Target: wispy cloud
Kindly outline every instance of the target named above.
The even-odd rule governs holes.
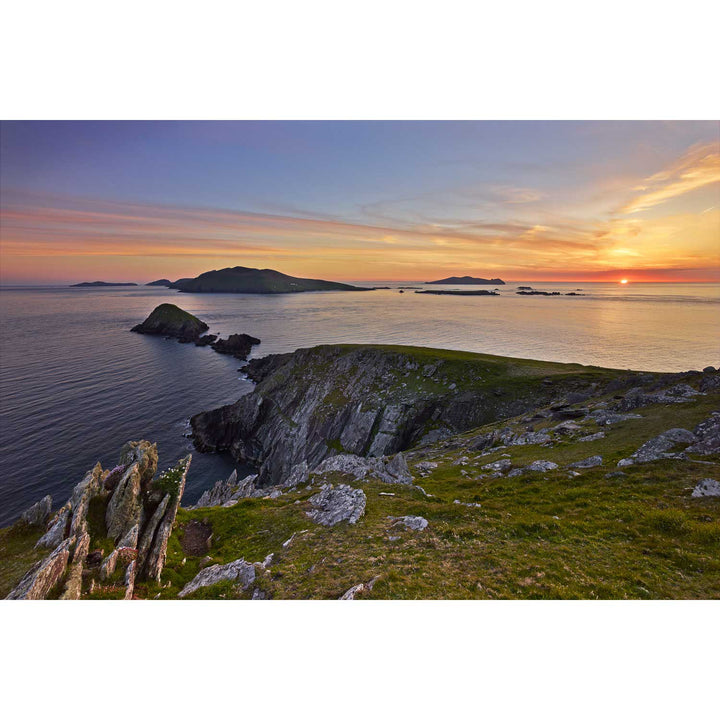
[[[621,213],[628,214],[640,212],[679,196],[720,181],[720,150],[718,142],[695,145],[673,165],[649,177],[636,190],[641,192],[620,209]]]

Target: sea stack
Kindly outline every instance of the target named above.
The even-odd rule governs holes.
[[[208,330],[209,326],[193,315],[173,304],[163,303],[154,309],[144,322],[135,326],[131,330],[138,333],[178,338],[182,341],[191,342],[197,340],[201,334]]]

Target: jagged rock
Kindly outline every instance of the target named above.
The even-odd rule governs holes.
[[[374,479],[387,483],[393,483],[412,484],[413,478],[409,471],[406,461],[402,453],[397,453],[392,459],[383,456],[378,458],[372,457],[366,458],[349,454],[341,454],[329,457],[311,472],[315,475],[321,475],[332,472],[344,473],[353,476],[355,481]]]
[[[56,548],[65,538],[71,516],[71,506],[68,501],[56,514],[47,531],[37,542],[35,547],[39,547]]]
[[[116,540],[131,529],[135,525],[139,523],[143,505],[140,497],[141,491],[141,476],[138,464],[133,463],[124,474],[108,503],[105,518],[108,536]]]
[[[605,434],[602,430],[598,432],[593,434],[578,438],[578,442],[589,442],[594,441],[605,438]]]
[[[123,448],[121,456],[121,463],[127,465],[132,463],[136,463],[143,488],[151,481],[157,471],[158,457],[157,444],[152,444],[145,440],[128,442]]]
[[[335,487],[331,484],[324,484],[319,493],[310,497],[310,503],[314,508],[306,513],[313,521],[319,524],[331,527],[346,520],[350,524],[355,524],[364,513],[366,504],[366,495],[361,489],[354,489],[348,485],[342,484]]]
[[[502,459],[497,461],[485,464],[482,467],[483,470],[494,471],[502,473],[508,471],[512,466],[512,462],[508,459]]]
[[[378,575],[366,583],[361,583],[352,587],[343,594],[338,600],[354,600],[356,595],[362,593],[371,591],[375,583],[379,579]]]
[[[136,549],[137,547],[139,535],[139,525],[135,524],[117,543],[117,547],[121,548],[125,547],[126,548]]]
[[[75,542],[75,538],[71,537],[60,543],[47,558],[35,564],[22,579],[6,598],[8,599],[44,599],[51,592],[65,572],[72,548]]]
[[[196,504],[194,508],[218,506],[230,507],[236,504],[238,500],[245,498],[262,497],[267,494],[267,489],[259,488],[254,484],[258,477],[255,473],[237,481],[237,471],[234,470],[227,480],[217,482],[211,489],[204,492]]]
[[[45,527],[51,511],[52,505],[52,497],[47,495],[23,512],[20,519],[22,523],[32,526],[41,527]]]
[[[170,498],[165,512],[159,525],[142,568],[143,577],[153,580],[160,581],[167,554],[167,544],[172,531],[176,516],[185,487],[187,473],[193,456],[189,455],[177,464],[169,473],[181,473],[177,482],[174,497]],[[158,480],[162,482],[162,476]]]
[[[692,497],[696,498],[701,497],[720,497],[720,483],[716,480],[707,478],[698,482],[692,493]]]
[[[126,570],[124,581],[126,586],[126,592],[124,598],[125,600],[129,600],[133,597],[136,574],[136,560],[131,561]]]
[[[720,412],[713,412],[708,418],[697,425],[694,431],[698,441],[686,448],[686,452],[695,454],[706,455],[720,453]]]
[[[101,482],[102,468],[98,462],[93,469],[87,473],[82,481],[76,485],[71,496],[70,502],[72,509],[72,517],[70,523],[69,535],[77,535],[81,533],[83,525],[86,519],[90,501],[100,488]]]
[[[254,564],[246,562],[243,558],[224,565],[217,564],[203,569],[178,593],[178,597],[182,598],[203,587],[207,587],[229,579],[241,590],[246,590],[255,580],[255,568]]]
[[[591,468],[596,467],[602,465],[603,461],[603,457],[599,455],[595,455],[585,459],[572,463],[568,466],[571,468]]]
[[[701,392],[706,392],[718,389],[720,389],[720,372],[716,372],[713,374],[706,374],[701,378],[699,387]]]
[[[428,525],[428,521],[424,518],[420,516],[402,516],[398,517],[392,516],[387,519],[393,520],[393,524],[402,524],[406,529],[416,531],[423,531]]]
[[[68,572],[64,591],[59,599],[68,600],[75,600],[80,598],[82,587],[82,574],[85,561],[88,554],[90,543],[90,536],[87,530],[87,525],[85,522],[81,533],[77,538],[72,559]]]
[[[150,519],[144,527],[137,546],[139,561],[137,571],[142,571],[151,545],[158,527],[166,511],[171,499],[167,493],[155,509]]]

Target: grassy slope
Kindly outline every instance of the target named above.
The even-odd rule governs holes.
[[[418,462],[430,460],[439,464],[426,478],[415,472],[416,480],[432,497],[412,487],[374,483],[352,483],[367,493],[366,515],[356,524],[324,528],[307,519],[308,497],[318,490],[299,489],[274,500],[247,499],[230,508],[181,509],[171,541],[162,585],[140,584],[138,596],[172,598],[197,573],[201,558],[185,556],[181,544],[184,525],[193,519],[210,523],[213,533],[210,555],[213,562],[226,563],[241,557],[254,562],[273,552],[277,557],[268,574],[258,573],[257,585],[274,598],[337,598],[351,586],[379,576],[369,598],[720,598],[720,501],[690,498],[690,490],[701,477],[720,477],[720,456],[703,458],[712,464],[668,460],[624,469],[626,477],[608,479],[604,476],[643,442],[670,427],[692,428],[718,406],[717,392],[684,404],[640,408],[641,418],[606,427],[606,438],[588,443],[563,441],[551,447],[515,446],[482,456],[466,449],[476,434],[514,422],[500,422],[408,454],[411,471]],[[450,361],[459,382],[479,382],[471,367],[492,383],[591,373],[606,379],[619,371],[428,349],[385,346],[387,352],[401,352],[423,363],[441,358]],[[4,530],[0,532],[0,588],[9,590],[38,555],[31,549],[38,534]],[[536,459],[552,460],[562,465],[558,471],[515,478],[484,478],[480,466],[506,455],[518,466]],[[422,533],[398,529],[387,516],[418,514],[429,520],[430,526]],[[604,457],[603,465],[570,478],[563,465],[598,453]],[[229,582],[196,592],[195,597],[238,597]],[[482,503],[480,508],[454,504],[455,500]],[[590,421],[580,421],[590,433],[600,429]],[[293,533],[299,533],[286,550],[281,546]]]

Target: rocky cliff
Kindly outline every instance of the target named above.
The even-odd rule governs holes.
[[[519,414],[578,393],[589,397],[620,377],[618,371],[421,348],[382,346],[322,346],[250,361],[247,375],[258,383],[254,391],[232,404],[194,416],[191,421],[195,445],[202,451],[229,450],[236,459],[255,464],[259,469],[259,485],[282,484],[295,465],[305,462],[311,470],[328,457],[344,452],[364,456],[385,456],[465,430]]]

